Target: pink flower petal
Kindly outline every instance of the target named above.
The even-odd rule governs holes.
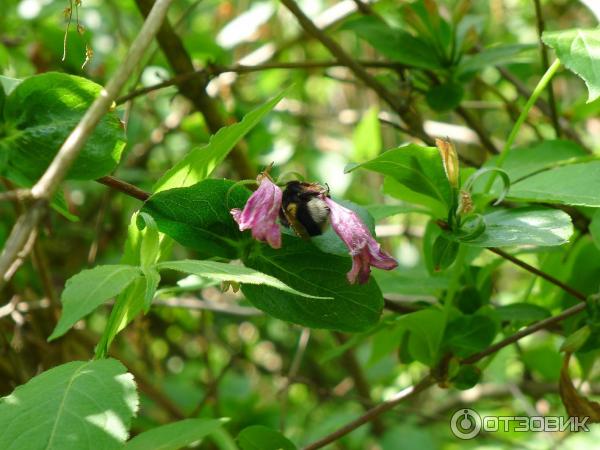
[[[335,202],[327,197],[323,197],[330,209],[330,218],[332,227],[348,248],[353,260],[352,268],[347,274],[348,281],[353,284],[357,281],[361,284],[367,283],[371,272],[370,265],[385,270],[391,270],[397,267],[398,264],[395,259],[385,252],[375,240],[366,226],[355,212]]]
[[[230,211],[235,221],[238,223],[240,231],[251,229],[253,238],[262,241],[267,241],[272,248],[281,248],[281,234],[279,226],[277,222],[282,201],[282,191],[277,185],[273,183],[267,175],[262,174],[257,178],[260,183],[259,188],[251,195],[242,211],[237,208],[235,208]]]

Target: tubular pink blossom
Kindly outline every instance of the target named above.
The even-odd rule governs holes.
[[[230,211],[235,221],[238,223],[240,231],[251,229],[253,238],[262,241],[266,241],[273,248],[281,248],[281,232],[277,221],[282,202],[282,190],[275,184],[271,180],[267,174],[260,174],[257,178],[260,184],[258,189],[254,192],[248,200],[243,210],[235,208]]]
[[[347,273],[347,277],[350,283],[354,284],[357,280],[361,285],[368,281],[371,272],[370,265],[381,269],[390,270],[396,268],[398,264],[395,259],[385,252],[375,240],[366,226],[355,212],[335,202],[328,197],[324,197],[324,200],[327,204],[330,210],[330,219],[332,227],[348,248],[353,260],[353,264],[351,270]]]

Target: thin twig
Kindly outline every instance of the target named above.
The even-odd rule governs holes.
[[[540,0],[533,0],[535,8],[537,29],[538,33],[538,42],[539,40],[542,68],[544,73],[549,69],[549,63],[547,49],[542,40],[542,35],[544,31],[545,27]],[[557,107],[553,90],[552,79],[548,84],[547,88],[548,94],[548,101],[550,109],[550,116],[556,134],[556,138],[560,138],[561,132],[557,111]]]
[[[23,248],[28,238],[45,212],[49,200],[54,194],[89,137],[106,112],[110,109],[114,100],[126,82],[157,32],[166,15],[169,6],[173,0],[158,0],[153,8],[124,60],[108,83],[67,138],[45,172],[31,190],[32,195],[35,200],[31,206],[16,222],[0,256],[0,288],[6,280],[7,271],[16,259]]]
[[[106,176],[95,180],[98,182],[105,185],[110,187],[116,190],[124,193],[131,197],[135,198],[144,202],[152,195],[148,192],[144,191],[133,185],[124,181],[119,179],[112,176]]]
[[[552,276],[534,267],[498,248],[487,248],[492,252],[497,254],[503,258],[534,274],[559,287],[566,292],[576,298],[582,301],[586,302],[586,295],[578,291]]]
[[[212,65],[205,68],[189,72],[179,74],[174,77],[159,83],[132,91],[116,100],[117,105],[137,97],[161,89],[175,85],[197,78],[204,82],[216,76],[226,73],[234,73],[241,74],[271,70],[296,70],[324,69],[335,67],[346,66],[338,61],[302,61],[300,62],[278,62],[266,63],[258,65],[242,65],[226,66]],[[403,65],[397,63],[380,61],[358,61],[361,65],[371,68],[379,68],[397,70],[402,69]]]
[[[486,349],[467,358],[461,361],[461,364],[472,364],[492,354],[505,347],[518,341],[524,337],[534,333],[540,330],[556,324],[582,311],[586,308],[586,303],[581,302],[565,310],[561,313],[557,315],[540,321],[492,345]]]

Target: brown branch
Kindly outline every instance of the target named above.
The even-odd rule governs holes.
[[[538,39],[540,47],[541,60],[542,64],[542,73],[545,73],[549,67],[549,62],[547,49],[542,40],[542,35],[544,31],[545,27],[540,0],[533,0],[535,8],[537,29],[538,33]],[[550,80],[547,87],[548,93],[548,100],[550,112],[550,117],[556,134],[556,138],[560,138],[561,132],[553,88],[552,80]]]
[[[534,333],[542,329],[552,326],[582,311],[586,308],[586,303],[581,302],[565,310],[561,313],[557,315],[540,321],[492,345],[486,349],[467,358],[461,361],[461,364],[472,364],[492,354],[505,347],[518,341],[524,337]]]
[[[362,65],[344,51],[341,46],[315,25],[304,13],[298,6],[294,0],[281,0],[281,2],[296,18],[303,29],[310,35],[311,35],[321,42],[337,60],[350,69],[354,74],[358,78],[366,85],[378,94],[378,96],[390,106],[396,113],[400,115],[410,130],[412,135],[420,139],[429,145],[433,145],[433,139],[424,131],[422,121],[415,109],[409,104],[402,101],[400,96],[391,92],[373,76],[368,73]]]
[[[195,107],[204,117],[209,130],[214,134],[227,124],[221,115],[216,103],[205,91],[207,81],[198,77],[191,77],[177,84],[180,93],[191,101]],[[178,76],[195,72],[192,60],[179,36],[174,31],[169,21],[165,20],[157,35],[157,39],[162,50],[171,67]],[[243,179],[254,179],[256,173],[247,155],[247,150],[241,141],[233,149],[228,156],[236,173]],[[145,17],[154,4],[154,0],[136,0],[137,7]]]
[[[351,432],[361,426],[373,420],[382,414],[392,409],[400,403],[413,397],[432,386],[435,382],[432,377],[426,376],[420,382],[397,393],[389,400],[378,405],[370,409],[363,415],[345,425],[334,432],[315,442],[307,446],[302,450],[315,450],[323,447],[333,442]]]
[[[106,176],[95,180],[98,182],[112,188],[125,194],[129,196],[145,202],[151,195],[149,192],[144,191],[133,185],[112,176]]]
[[[91,134],[101,119],[112,106],[113,102],[137,65],[157,32],[160,25],[165,17],[169,6],[173,0],[158,0],[129,50],[124,62],[118,68],[98,97],[94,101],[77,125],[64,142],[53,160],[42,176],[31,189],[32,196],[35,200],[25,212],[17,220],[6,242],[0,258],[0,288],[7,280],[8,271],[25,245],[29,237],[34,231],[38,223],[46,211],[48,203],[56,191]]]
[[[180,84],[191,79],[198,78],[205,82],[214,77],[226,73],[233,73],[242,74],[272,70],[299,70],[322,69],[344,66],[346,65],[336,61],[303,61],[299,62],[275,62],[256,65],[239,65],[229,66],[211,65],[205,68],[181,74],[159,83],[132,91],[116,100],[117,105],[137,97],[164,88]],[[358,62],[365,67],[399,70],[405,66],[392,62],[366,60]]]

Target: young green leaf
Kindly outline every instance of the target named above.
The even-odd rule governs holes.
[[[150,307],[161,279],[159,272],[156,270],[156,266],[142,266],[142,270],[146,284],[144,298],[144,308],[147,313]]]
[[[332,297],[332,300],[317,300],[290,294],[266,285],[243,285],[242,291],[250,302],[256,307],[277,318],[309,327],[331,329],[351,332],[364,331],[378,321],[383,305],[382,293],[373,279],[363,285],[350,285],[345,275],[351,267],[351,258],[321,252],[309,242],[284,234],[282,249],[278,250],[262,245],[244,258],[245,265],[275,277],[296,290],[317,296]]]
[[[545,44],[554,49],[558,57],[565,66],[585,81],[588,89],[588,103],[600,97],[600,29],[577,29],[549,32],[544,32],[542,38]]]
[[[239,122],[229,126],[221,128],[217,133],[213,135],[206,146],[192,150],[189,154],[170,169],[156,182],[152,192],[156,193],[170,189],[191,186],[204,179],[221,163],[233,148],[252,128],[258,124],[263,117],[273,109],[286,94],[289,90],[285,90],[266,103],[250,112]]]
[[[86,79],[62,73],[49,72],[28,78],[19,84],[6,99],[4,107],[5,133],[0,139],[0,152],[4,152],[8,155],[7,170],[18,173],[29,181],[36,181],[45,170],[66,138],[101,91],[102,87]],[[112,111],[105,115],[89,138],[67,175],[70,179],[94,179],[109,174],[118,164],[125,142],[124,128],[116,112]]]
[[[120,362],[113,359],[88,361],[74,361],[53,368],[33,378],[25,384],[16,388],[9,396],[3,397],[0,401],[0,449],[38,449],[55,450],[93,448],[100,450],[115,450],[121,448],[127,438],[131,420],[137,411],[139,402],[133,377]]]
[[[146,202],[142,211],[151,215],[156,222],[160,231],[166,234],[184,246],[194,249],[203,257],[219,257],[234,259],[239,257],[241,241],[250,239],[249,234],[240,232],[238,226],[233,219],[230,212],[231,208],[243,208],[251,192],[241,185],[231,189],[235,183],[227,180],[206,179],[192,186],[167,190],[154,195]]]
[[[159,270],[170,269],[211,279],[233,282],[237,282],[242,284],[263,285],[272,287],[291,294],[316,299],[330,299],[330,296],[317,296],[304,293],[289,286],[276,278],[247,267],[240,266],[212,261],[188,260],[183,260],[179,261],[162,262],[156,265]]]
[[[242,450],[296,450],[297,448],[294,444],[278,431],[261,425],[254,425],[243,429],[236,438],[241,449]]]
[[[141,275],[141,269],[137,267],[124,265],[105,265],[82,271],[68,280],[61,297],[63,309],[59,322],[48,340],[53,340],[63,335],[74,324],[109,299],[117,295],[123,290],[134,280]]]
[[[186,447],[195,442],[200,441],[205,437],[221,427],[225,421],[224,419],[186,419],[153,428],[138,435],[127,442],[123,450],[177,450],[181,448]]]

